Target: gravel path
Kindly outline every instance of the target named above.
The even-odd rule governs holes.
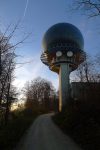
[[[49,114],[45,115],[42,115],[35,120],[35,121],[25,135],[21,140],[17,148],[15,149],[18,150],[81,150],[69,137],[62,133],[62,131],[53,123],[51,119],[51,115]]]

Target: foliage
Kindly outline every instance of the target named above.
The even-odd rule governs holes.
[[[79,144],[80,146],[81,147],[86,150],[95,150],[93,149],[99,150],[100,148],[100,114],[100,103],[98,108],[95,104],[95,107],[89,100],[89,104],[88,102],[78,101],[72,101],[71,103],[66,106],[62,112],[55,115],[53,119],[60,128],[72,138],[73,138],[75,142]]]
[[[38,114],[35,113],[35,115],[33,112],[29,112],[25,109],[23,110],[17,110],[13,112],[12,111],[11,117],[12,115],[12,118],[9,123],[5,126],[1,126],[0,129],[0,149],[5,150],[10,150],[14,148],[17,144],[22,136],[29,127],[34,120],[37,116]]]

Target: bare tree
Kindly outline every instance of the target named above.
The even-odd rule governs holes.
[[[16,64],[15,58],[18,56],[16,55],[15,51],[18,45],[23,44],[26,39],[28,38],[29,34],[27,34],[27,35],[23,37],[23,39],[13,44],[11,44],[11,41],[12,39],[15,35],[15,33],[19,26],[20,22],[18,22],[9,33],[10,26],[10,24],[7,28],[4,33],[0,33],[0,104],[1,108],[3,105],[6,109],[5,118],[6,122],[7,122],[9,114],[11,103],[14,101],[14,97],[13,97],[14,92],[10,91],[12,90],[12,82],[14,78],[14,72]],[[13,101],[12,100],[13,98]]]
[[[75,0],[73,3],[72,9],[76,10],[80,10],[85,12],[85,14],[89,17],[94,17],[98,16],[99,18],[100,14],[100,0]]]
[[[96,61],[91,58],[87,56],[86,60],[81,64],[80,65],[76,71],[75,73],[77,77],[77,81],[82,82],[89,82],[87,83],[94,82],[100,82],[100,71],[98,67],[97,68],[97,64]]]
[[[26,100],[26,107],[30,107],[34,106],[35,108],[37,107],[42,108],[46,110],[50,110],[51,104],[53,100],[55,94],[55,90],[51,82],[48,81],[39,77],[37,78],[36,79],[31,81],[29,85],[29,83],[26,84],[25,92]]]

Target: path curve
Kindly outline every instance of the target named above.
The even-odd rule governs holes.
[[[18,150],[81,150],[69,137],[62,133],[62,132],[53,122],[51,118],[51,115],[49,114],[45,114],[47,115],[42,115],[37,118],[32,125],[20,142],[17,148],[15,149]]]

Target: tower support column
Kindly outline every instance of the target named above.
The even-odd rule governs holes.
[[[67,63],[62,63],[60,64],[59,75],[59,111],[63,110],[62,109],[62,107],[64,107],[69,100],[70,94],[69,86],[70,87],[69,81],[69,77],[70,71],[69,64]]]

